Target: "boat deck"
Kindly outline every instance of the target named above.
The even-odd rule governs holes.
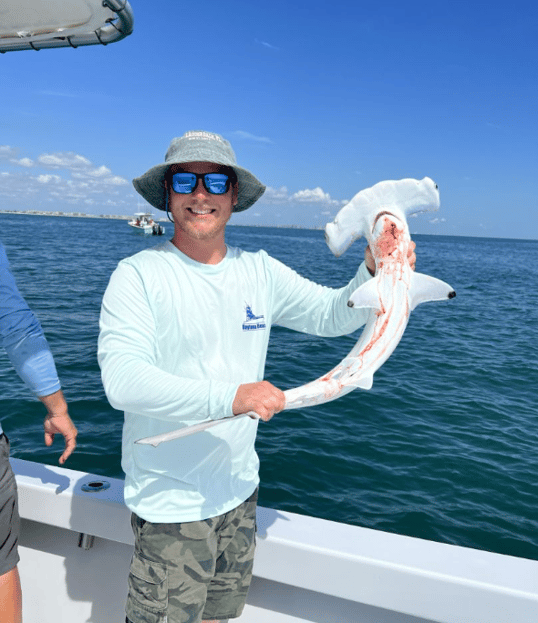
[[[258,549],[255,564],[255,576],[244,613],[238,621],[245,623],[421,623],[432,621],[443,623],[535,623],[538,619],[538,562],[371,530],[265,508],[258,508]],[[101,491],[95,484],[103,481],[102,477],[13,458],[12,463],[17,476],[22,522],[20,571],[23,585],[25,623],[56,623],[61,612],[61,621],[98,623],[123,622],[128,570],[133,546],[129,512],[123,503],[123,480],[108,478],[109,488]],[[86,493],[82,487],[93,482]]]

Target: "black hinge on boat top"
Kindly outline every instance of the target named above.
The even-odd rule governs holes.
[[[84,533],[79,533],[78,547],[85,550],[90,550],[93,546],[95,537],[93,535],[89,535]]]

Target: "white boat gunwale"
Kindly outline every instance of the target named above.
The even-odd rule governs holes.
[[[246,610],[240,620],[250,621],[249,612],[259,618],[267,609],[264,604],[271,591],[278,593],[276,604],[286,595],[291,605],[300,595],[315,595],[321,604],[330,602],[330,609],[341,623],[364,621],[422,621],[483,623],[532,622],[538,612],[538,561],[514,557],[382,532],[277,510],[260,507],[258,511],[258,546],[255,564],[256,589],[251,597],[258,604]],[[58,467],[12,458],[19,489],[20,513],[28,525],[43,524],[61,532],[90,535],[108,542],[111,549],[120,543],[125,558],[133,545],[129,511],[123,503],[123,479],[106,478],[110,486],[107,490],[83,492],[83,484],[102,481],[103,477]],[[318,621],[314,618],[301,618],[300,606],[285,606],[282,602],[279,614],[273,611],[267,621]],[[127,565],[125,559],[117,570],[110,569],[111,579],[123,573],[126,583]],[[336,612],[340,606],[355,613],[349,618]],[[376,615],[369,620],[373,608]],[[329,621],[327,615],[319,621]]]

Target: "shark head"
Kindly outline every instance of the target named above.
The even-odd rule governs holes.
[[[371,241],[373,229],[378,217],[381,212],[389,212],[405,223],[406,216],[424,211],[433,211],[439,209],[439,194],[437,186],[429,177],[419,180],[414,179],[390,180],[381,182],[356,194],[339,212],[333,222],[327,224],[325,228],[325,236],[327,244],[334,255],[338,257],[344,253],[353,241],[364,235]]]

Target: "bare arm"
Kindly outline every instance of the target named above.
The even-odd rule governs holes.
[[[47,396],[40,396],[39,399],[44,404],[47,409],[47,415],[44,422],[45,440],[46,446],[51,446],[56,433],[63,435],[65,442],[65,448],[63,453],[59,460],[59,464],[63,464],[75,449],[76,445],[77,430],[69,416],[67,404],[61,390]]]

